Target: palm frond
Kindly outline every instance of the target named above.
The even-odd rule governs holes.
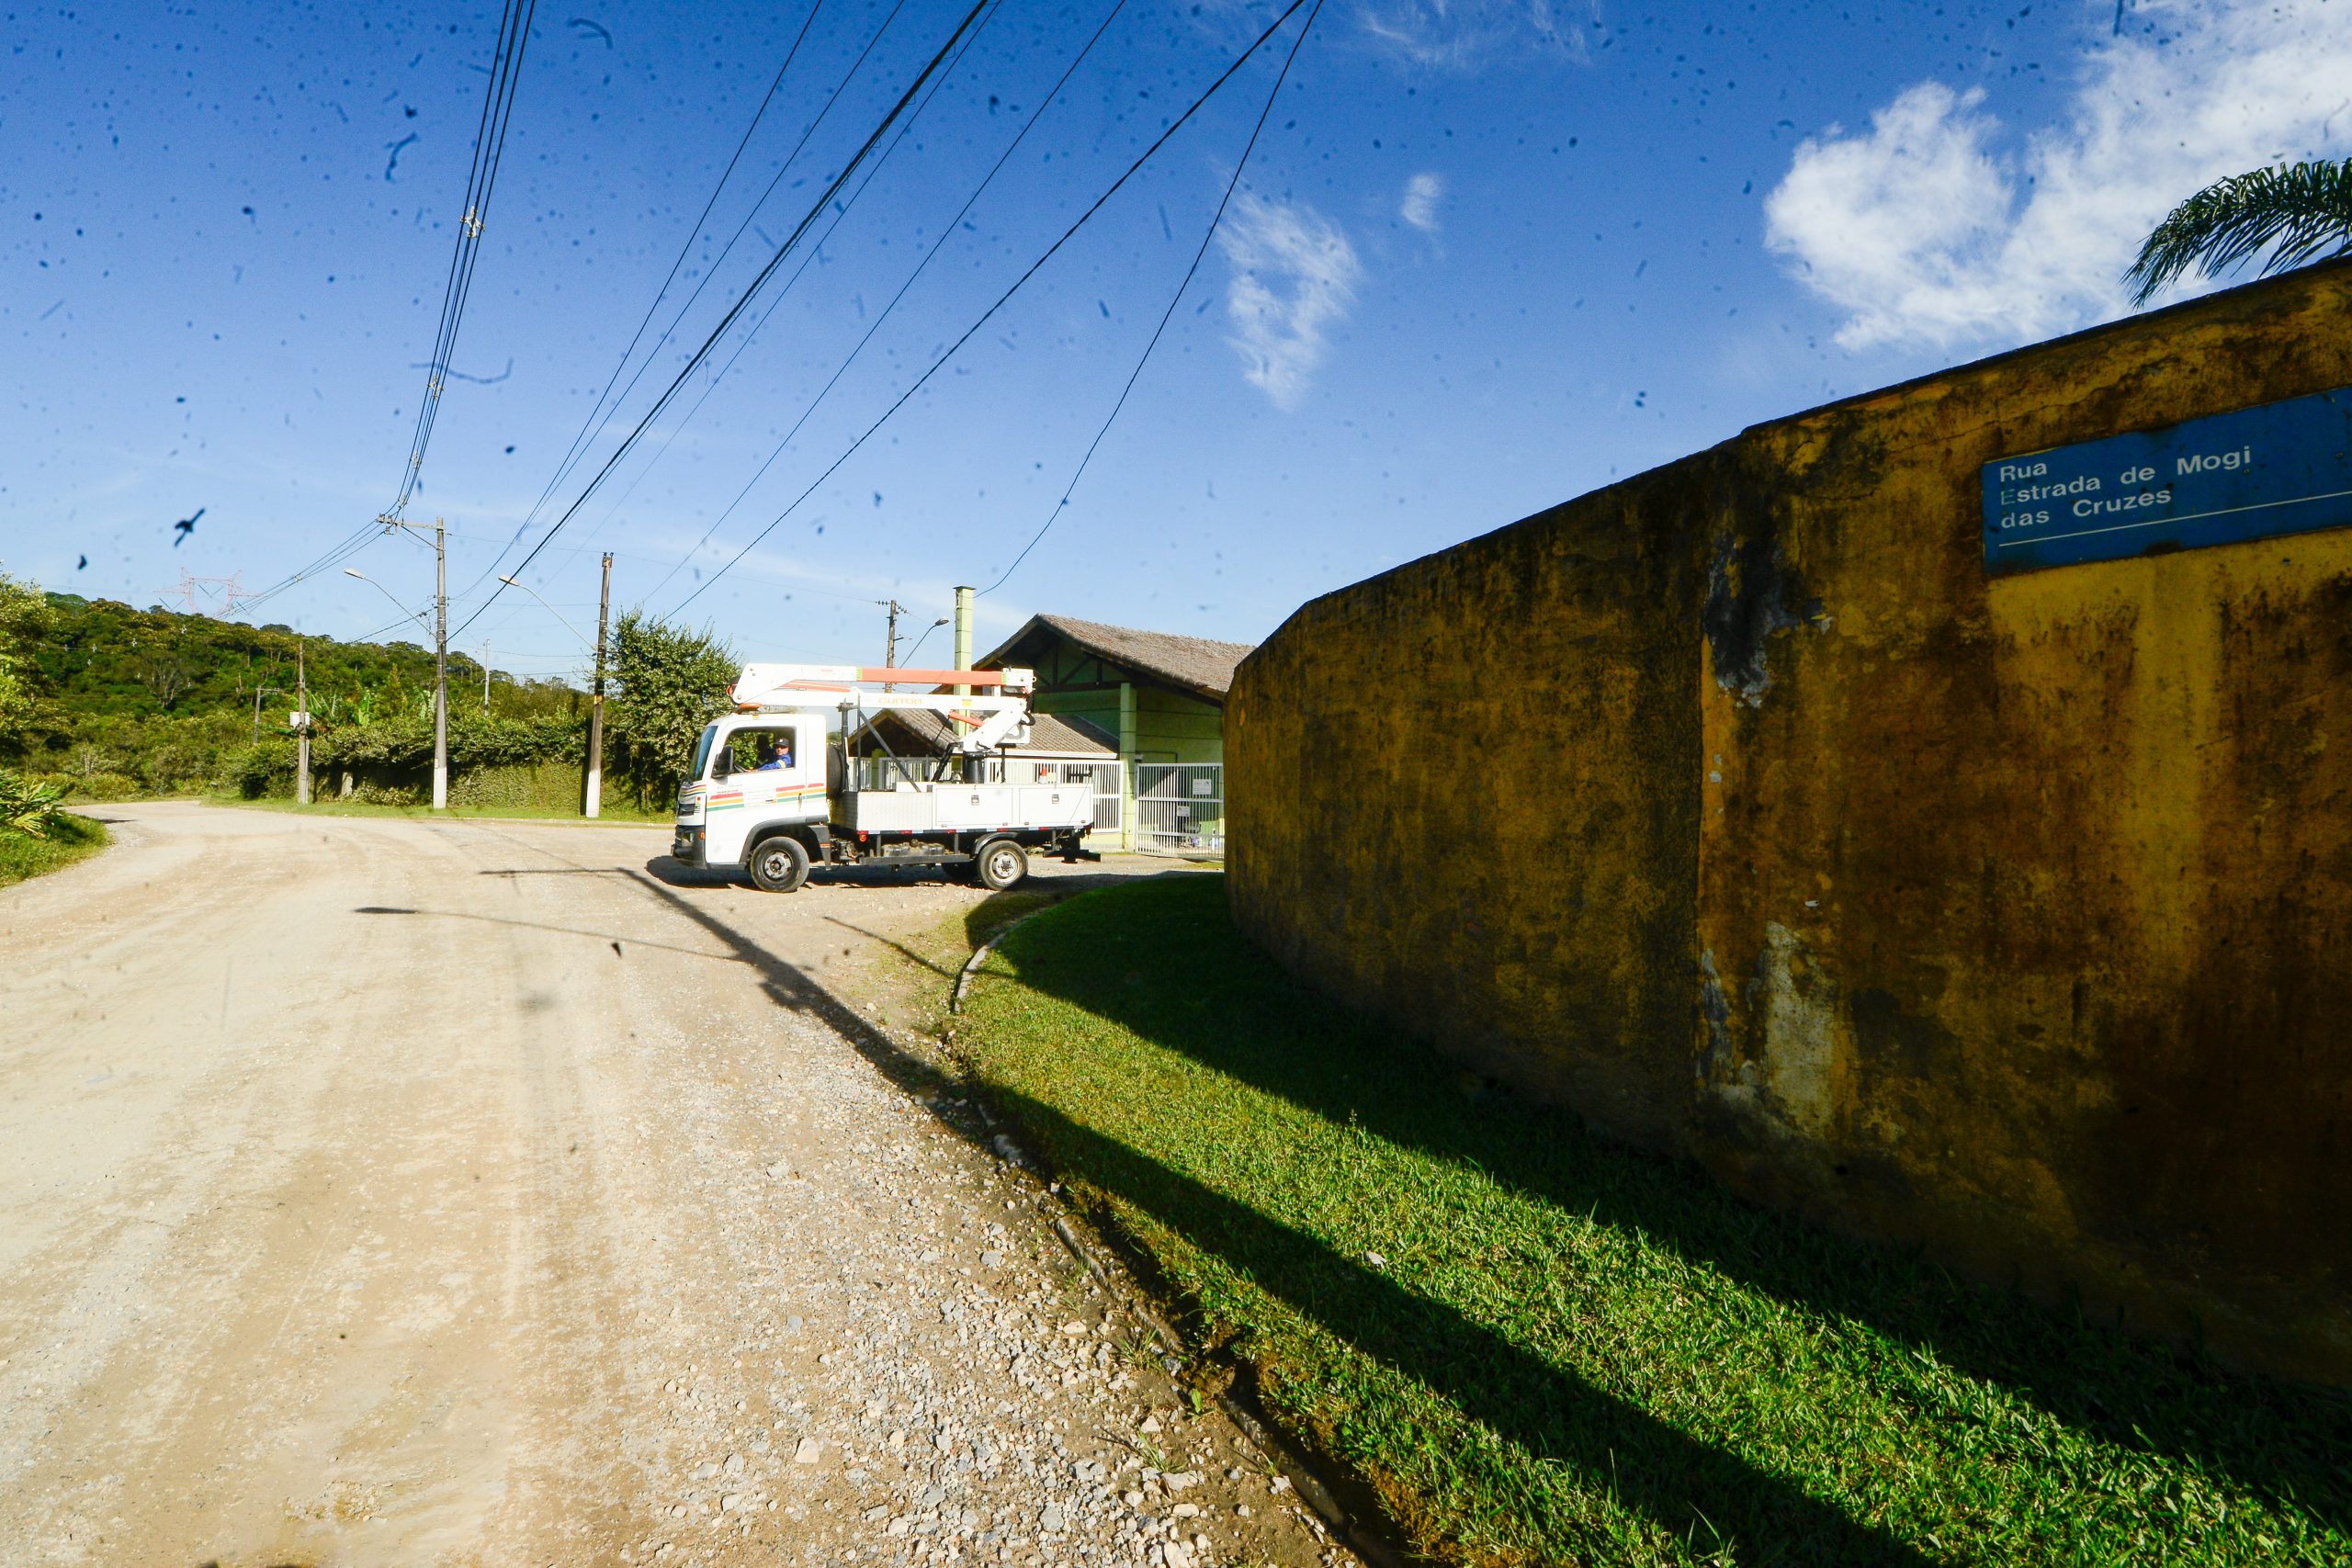
[[[2195,266],[2210,278],[2236,266],[2266,247],[2275,247],[2260,271],[2264,276],[2328,255],[2352,253],[2352,158],[2339,163],[2304,162],[2265,168],[2218,181],[2177,205],[2152,232],[2122,280],[2133,289],[2133,304],[2142,304]]]

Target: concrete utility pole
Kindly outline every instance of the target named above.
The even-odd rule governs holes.
[[[435,687],[435,747],[432,808],[437,812],[447,809],[448,766],[447,761],[447,719],[448,716],[447,651],[447,607],[446,587],[446,533],[443,520],[437,515],[434,526],[435,550],[436,560],[435,631],[436,683]]]
[[[904,608],[894,599],[877,602],[886,608],[887,626],[885,668],[894,668],[898,665],[897,651],[899,642],[898,621]],[[886,682],[884,688],[885,693],[896,692],[895,683]]]
[[[491,711],[490,696],[492,644],[486,637],[483,647],[482,663],[483,680],[482,710],[486,718]]]
[[[975,590],[970,586],[958,585],[955,588],[954,640],[954,669],[967,671],[971,668],[972,651],[972,625]],[[957,695],[969,695],[972,690],[968,684],[957,684]]]
[[[584,817],[597,818],[600,808],[607,621],[613,553],[603,554],[598,625],[595,645],[584,806]]]
[[[603,576],[599,604],[598,631],[594,646],[595,661],[591,710],[583,817],[597,818],[600,809],[603,731],[603,710],[612,553],[606,552],[603,558]],[[588,641],[537,591],[513,575],[502,575],[498,581],[530,595],[577,639]]]
[[[295,716],[298,741],[297,801],[298,805],[309,805],[311,799],[311,728],[308,705],[305,650],[306,639],[298,639],[298,704]]]
[[[436,517],[432,528],[435,558],[435,616],[433,626],[435,646],[435,753],[433,778],[433,810],[447,809],[447,607],[446,586],[446,528],[443,519]],[[385,513],[377,519],[388,533],[397,528],[423,532],[423,526]],[[345,567],[344,574],[362,581],[374,581],[355,569]],[[390,592],[375,583],[389,599]]]

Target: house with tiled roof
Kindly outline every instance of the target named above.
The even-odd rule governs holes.
[[[1027,667],[1037,672],[1033,709],[1045,720],[1063,720],[1109,742],[1116,761],[1095,767],[1097,845],[1193,854],[1221,853],[1224,842],[1223,724],[1226,697],[1236,668],[1253,645],[1111,626],[1065,615],[1035,615],[997,649],[973,661],[976,668]]]

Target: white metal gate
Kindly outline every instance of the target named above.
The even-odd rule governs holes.
[[[1116,762],[1093,764],[1090,769],[1072,767],[1072,775],[1091,770],[1093,793],[1093,824],[1097,833],[1102,834],[1114,849],[1122,825],[1123,789],[1122,766]],[[1097,841],[1096,849],[1105,848],[1104,842]]]
[[[1222,852],[1225,838],[1221,764],[1136,763],[1136,848],[1163,852]]]

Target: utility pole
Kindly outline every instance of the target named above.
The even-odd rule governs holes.
[[[898,621],[904,608],[893,598],[876,603],[886,607],[887,626],[885,669],[895,668],[897,664],[897,650],[899,642]],[[895,692],[895,683],[886,682],[884,688],[885,693]]]
[[[492,645],[489,639],[485,638],[482,660],[483,683],[482,710],[486,718],[490,714],[491,668],[490,664]]]
[[[436,571],[435,637],[435,755],[433,776],[433,810],[447,809],[447,606],[446,585],[446,528],[443,519],[436,517],[433,528]],[[423,532],[423,525],[409,523],[389,513],[376,519],[389,533],[396,528]],[[345,567],[344,574],[371,581],[355,569]]]
[[[298,639],[298,704],[295,716],[298,740],[297,805],[309,805],[311,799],[311,726],[308,707],[305,649],[306,639]]]
[[[447,761],[447,604],[446,588],[446,532],[443,520],[437,515],[434,525],[435,551],[436,559],[435,639],[436,679],[435,714],[435,748],[432,809],[441,811],[447,809],[448,766]]]
[[[602,577],[590,723],[584,807],[585,818],[597,818],[600,807],[607,617],[613,554],[605,551],[602,558]]]

